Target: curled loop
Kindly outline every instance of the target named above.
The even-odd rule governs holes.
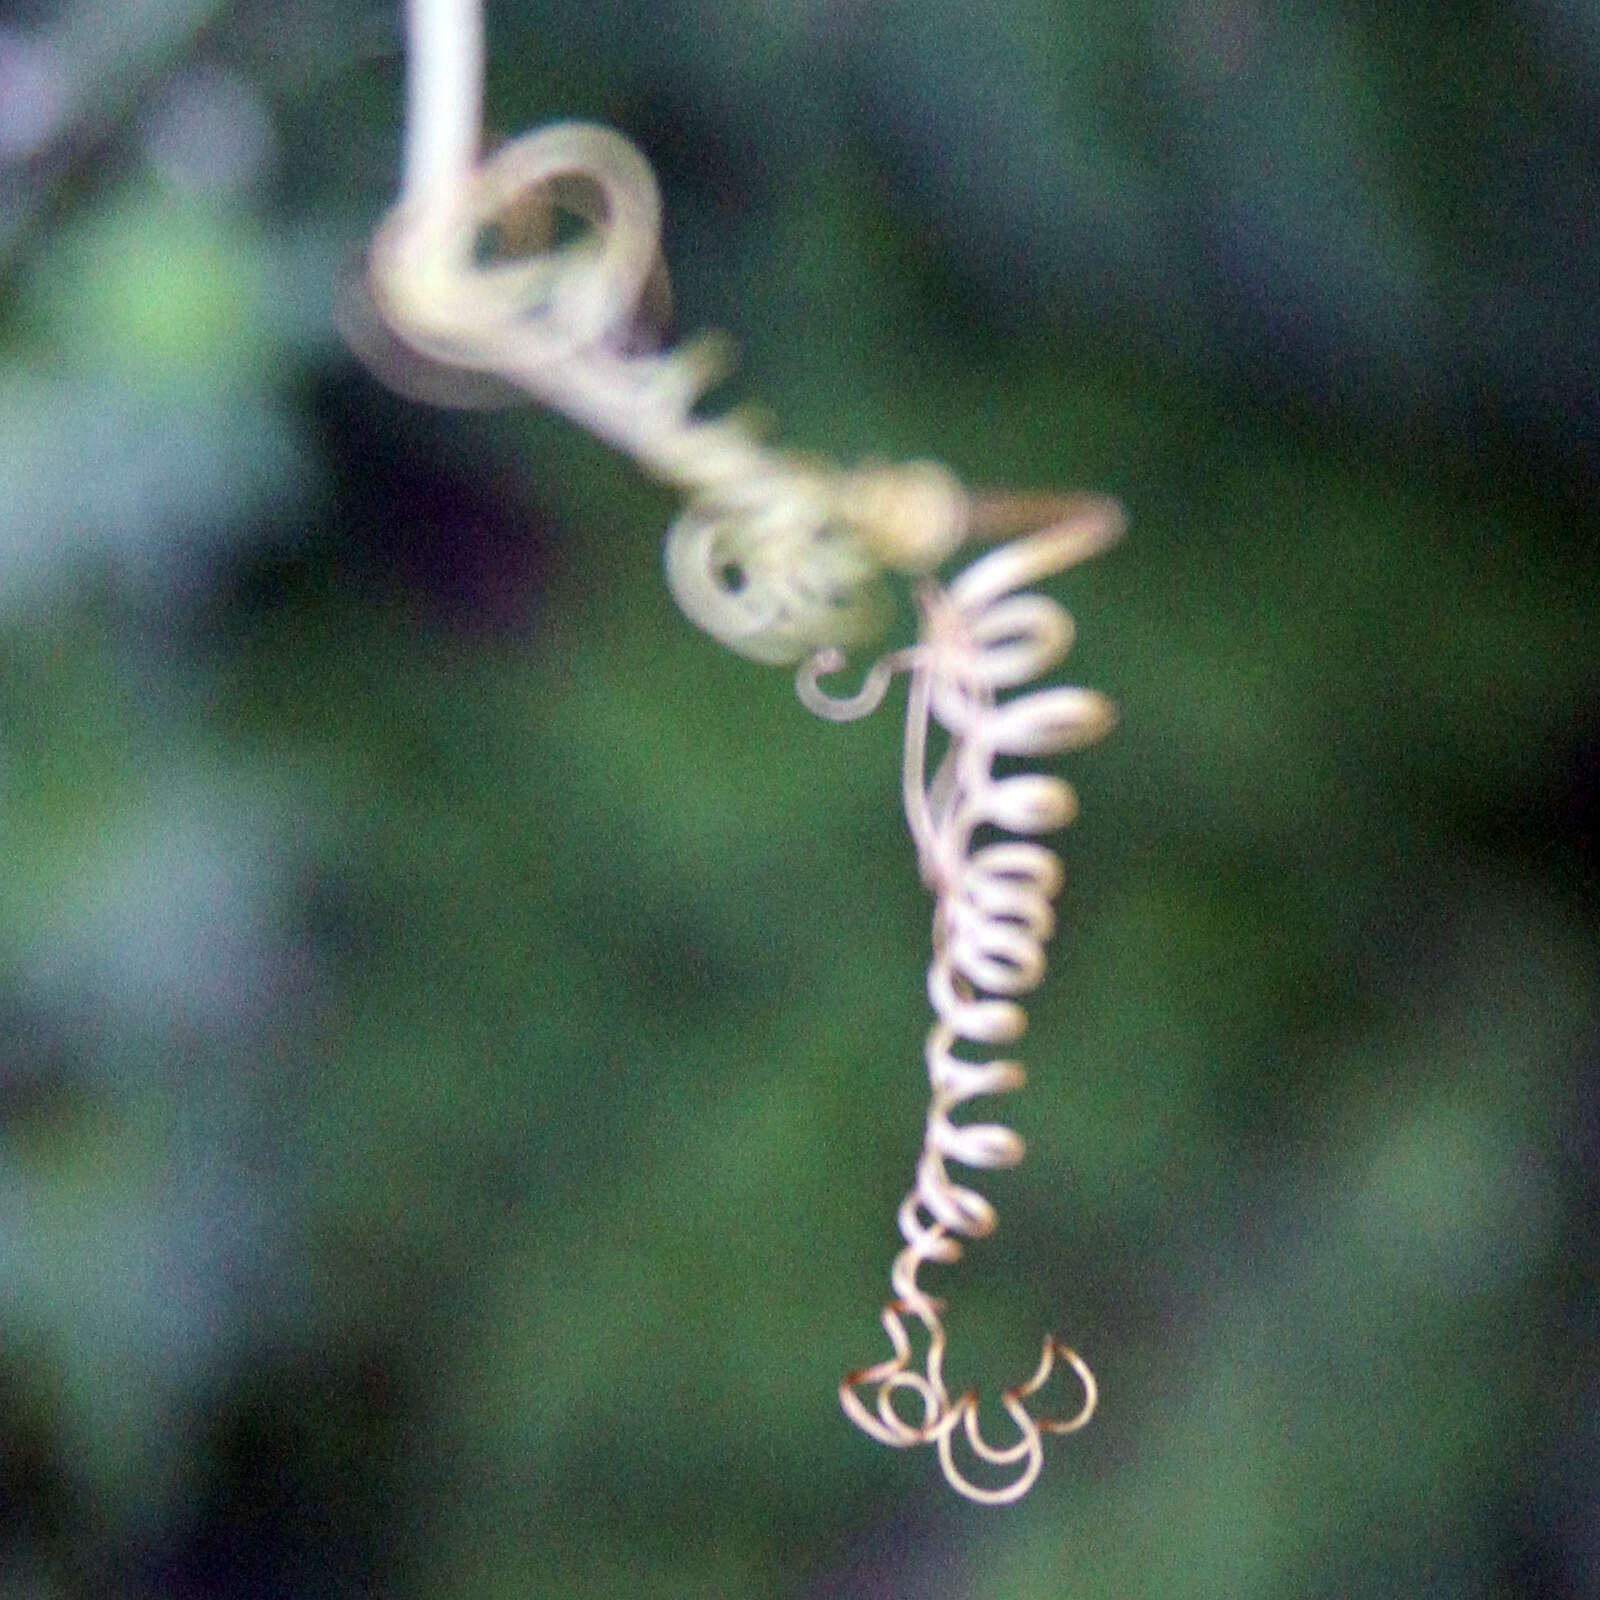
[[[368,263],[374,292],[389,323],[416,348],[453,365],[497,371],[534,368],[600,347],[624,348],[634,333],[638,306],[659,266],[660,200],[653,173],[638,149],[610,128],[565,121],[512,140],[474,168],[445,204],[399,205],[375,235]],[[482,255],[484,231],[499,224],[506,236],[533,246],[527,253],[502,259]],[[575,243],[556,243],[555,219],[560,210],[581,218],[589,227]]]
[[[833,518],[825,494],[800,474],[772,473],[692,503],[669,530],[664,557],[667,581],[679,606],[693,622],[737,652],[767,664],[790,665],[824,647],[853,643],[870,636],[879,625],[883,606],[875,569]]]
[[[877,709],[886,694],[893,675],[904,663],[897,654],[881,657],[871,665],[857,691],[850,695],[837,695],[823,688],[820,679],[842,672],[847,662],[842,650],[830,646],[817,651],[798,668],[796,678],[796,696],[806,708],[826,720],[842,722],[857,720]]]
[[[970,1390],[951,1401],[942,1378],[945,1335],[938,1317],[898,1299],[885,1305],[881,1318],[893,1354],[873,1367],[848,1374],[839,1386],[840,1405],[852,1422],[878,1442],[895,1449],[934,1444],[947,1481],[966,1498],[986,1506],[1012,1503],[1029,1493],[1043,1466],[1043,1436],[1073,1433],[1087,1424],[1098,1406],[1098,1384],[1082,1356],[1047,1334],[1039,1362],[1028,1380],[1000,1397],[1016,1436],[1009,1444],[993,1445],[982,1431],[977,1400]],[[1049,1383],[1058,1361],[1068,1368],[1082,1392],[1078,1409],[1066,1417],[1034,1416],[1027,1403]],[[997,1484],[979,1482],[956,1454],[958,1434],[972,1458],[988,1468],[1008,1469],[1012,1475]],[[913,1340],[905,1319],[919,1323],[926,1339],[922,1370],[916,1370]],[[912,1421],[896,1406],[900,1395],[914,1396],[920,1416]]]

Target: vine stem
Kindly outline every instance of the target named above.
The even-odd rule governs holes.
[[[476,162],[480,143],[485,52],[483,15],[480,0],[407,0],[406,119],[402,159],[401,204],[435,216],[445,214],[459,195]]]

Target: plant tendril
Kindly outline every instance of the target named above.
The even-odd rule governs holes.
[[[1082,1428],[1097,1406],[1096,1382],[1084,1359],[1049,1335],[1032,1377],[1000,1396],[1016,1438],[994,1445],[980,1428],[976,1396],[947,1390],[943,1307],[919,1283],[924,1265],[949,1265],[997,1223],[991,1202],[950,1175],[949,1164],[987,1170],[1017,1163],[1024,1145],[1009,1127],[954,1119],[968,1101],[1021,1087],[1021,1065],[986,1054],[1024,1032],[1022,996],[1042,981],[1062,863],[1035,838],[1071,822],[1078,802],[1066,780],[1033,771],[996,776],[996,760],[1050,756],[1097,740],[1114,721],[1104,696],[1075,687],[1027,688],[1066,656],[1074,630],[1065,609],[1027,587],[1092,555],[1118,537],[1123,519],[1115,502],[1090,496],[970,495],[946,468],[928,461],[839,468],[765,444],[748,412],[707,418],[696,409],[730,362],[726,340],[710,335],[662,351],[650,337],[669,293],[660,254],[661,198],[646,158],[615,131],[568,121],[530,132],[481,157],[482,0],[408,0],[407,126],[400,197],[376,230],[367,258],[367,292],[384,336],[372,364],[403,391],[438,399],[453,391],[476,404],[516,391],[558,410],[683,492],[685,504],[666,536],[664,574],[682,612],[722,644],[756,661],[795,667],[800,702],[826,720],[851,721],[877,709],[897,672],[909,674],[902,775],[904,813],[934,910],[927,992],[934,1016],[924,1046],[931,1093],[916,1176],[897,1213],[903,1244],[890,1269],[891,1298],[880,1316],[891,1355],[845,1379],[838,1392],[846,1416],[871,1437],[892,1447],[932,1444],[950,1485],[977,1503],[1007,1503],[1027,1493],[1041,1470],[1044,1436]],[[912,579],[917,641],[875,659],[852,694],[823,687],[886,621],[885,575]],[[1063,1419],[1031,1410],[1061,1362],[1081,1387],[1081,1404]],[[1004,538],[943,587],[934,575],[965,543]]]

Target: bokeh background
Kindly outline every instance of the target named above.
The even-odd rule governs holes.
[[[786,675],[726,656],[674,614],[657,569],[673,498],[558,418],[431,409],[388,393],[345,352],[331,310],[395,184],[402,103],[399,8],[356,0],[18,0],[0,20],[0,1592],[7,1600],[634,1597],[1570,1598],[1600,1594],[1600,551],[1600,6],[1593,0],[983,0],[505,0],[491,7],[490,122],[500,135],[571,114],[620,126],[659,168],[680,329],[727,328],[742,354],[723,399],[769,407],[786,442],[841,458],[940,456],[974,484],[1098,489],[1126,502],[1133,527],[1120,549],[1056,585],[1081,629],[1071,674],[1120,702],[1116,736],[1067,765],[1083,799],[1050,976],[1032,1008],[1028,1092],[1004,1104],[1031,1156],[987,1183],[1002,1226],[951,1278],[952,1380],[993,1390],[1028,1371],[1047,1326],[1090,1356],[1105,1402],[1019,1508],[985,1512],[948,1494],[929,1455],[876,1449],[839,1416],[839,1374],[878,1357],[893,1217],[920,1139],[927,909],[897,811],[897,718],[822,727],[795,705]]]

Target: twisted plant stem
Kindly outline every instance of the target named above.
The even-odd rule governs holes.
[[[931,1092],[922,1155],[897,1219],[904,1244],[891,1269],[892,1298],[882,1313],[890,1357],[846,1378],[839,1391],[845,1414],[876,1440],[897,1447],[931,1443],[952,1486],[981,1504],[1019,1499],[1041,1471],[1043,1435],[1079,1429],[1096,1407],[1096,1382],[1081,1357],[1049,1336],[1032,1377],[1001,1397],[1017,1437],[995,1446],[982,1434],[974,1395],[951,1396],[945,1381],[942,1306],[919,1283],[924,1264],[949,1264],[996,1223],[991,1203],[950,1176],[949,1164],[992,1169],[1020,1161],[1023,1142],[1005,1126],[953,1120],[968,1100],[1020,1088],[1024,1073],[1015,1060],[966,1056],[1015,1041],[1026,1025],[1019,998],[1042,980],[1062,865],[1035,837],[1071,821],[1077,800],[1065,780],[1040,773],[995,774],[995,762],[1052,755],[1097,739],[1114,720],[1103,696],[1072,687],[1020,690],[1057,665],[1072,642],[1071,618],[1049,597],[1018,591],[1101,550],[1122,528],[1115,503],[1093,497],[971,496],[945,468],[928,461],[841,469],[770,447],[739,414],[706,418],[695,408],[728,362],[724,341],[708,337],[659,352],[649,347],[641,306],[666,298],[657,185],[643,156],[612,130],[562,122],[516,139],[480,159],[483,38],[479,0],[408,0],[407,125],[400,196],[372,238],[367,275],[373,309],[415,361],[492,381],[479,395],[508,387],[559,410],[683,492],[687,504],[667,534],[664,570],[675,598],[690,619],[727,646],[757,661],[798,666],[796,691],[810,710],[839,721],[871,712],[897,672],[910,675],[902,784],[907,821],[935,907],[928,993],[935,1018],[924,1047]],[[911,577],[918,622],[917,642],[878,658],[856,694],[839,698],[821,685],[883,622],[882,578],[893,572]],[[1082,1387],[1080,1407],[1064,1419],[1034,1416],[1030,1404],[1061,1361]],[[967,540],[1018,534],[942,587],[932,574]],[[973,1458],[1002,1479],[986,1485],[955,1454],[958,1433]],[[579,237],[558,243],[560,213],[583,224]],[[910,1393],[920,1412],[908,1420],[895,1405]],[[930,742],[942,745],[930,775]]]
[[[481,108],[485,47],[481,7],[456,0],[405,0],[409,47],[406,56],[406,109],[400,205],[446,214],[456,203],[478,158],[482,116]]]

